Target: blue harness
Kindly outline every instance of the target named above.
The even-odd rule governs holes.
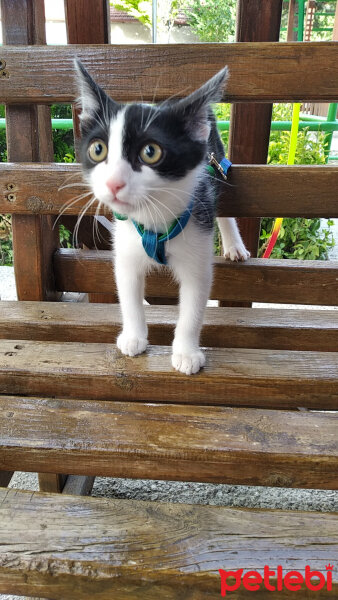
[[[142,240],[142,245],[149,257],[154,259],[157,263],[165,265],[167,262],[165,254],[165,242],[177,236],[184,229],[190,218],[193,206],[193,198],[182,215],[174,221],[166,233],[157,233],[150,230],[145,230],[142,225],[133,220],[132,221],[136,229],[141,236]]]
[[[174,221],[166,233],[158,233],[151,230],[145,230],[143,225],[133,220],[132,221],[135,227],[142,239],[142,244],[148,256],[153,259],[159,264],[166,265],[167,261],[165,253],[165,242],[172,239],[182,232],[188,222],[192,212],[194,201],[192,198],[186,210],[181,214],[179,218]],[[224,179],[226,180],[227,173],[232,163],[228,159],[224,158],[218,163],[212,154],[209,162],[211,163],[207,167],[208,172],[215,176],[216,172],[212,164],[216,167]],[[114,216],[119,220],[127,220],[129,217],[114,212]]]

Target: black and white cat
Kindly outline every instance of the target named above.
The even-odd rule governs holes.
[[[123,354],[134,356],[145,351],[148,341],[143,302],[145,273],[164,262],[172,271],[180,286],[179,314],[172,350],[172,366],[185,374],[196,373],[205,363],[205,357],[199,346],[199,339],[212,280],[213,234],[216,199],[222,185],[220,178],[211,176],[207,170],[208,153],[213,152],[219,162],[223,157],[223,146],[218,134],[210,104],[221,100],[228,73],[227,67],[222,70],[195,92],[183,99],[166,101],[158,105],[136,104],[120,104],[111,99],[92,79],[81,63],[76,61],[77,78],[80,91],[81,153],[85,179],[91,186],[96,199],[118,214],[113,227],[113,246],[116,280],[123,319],[123,329],[117,340],[117,346]],[[233,260],[246,260],[249,256],[233,218],[218,218],[226,258]],[[177,226],[172,238],[161,243],[157,239],[172,227],[174,222]]]

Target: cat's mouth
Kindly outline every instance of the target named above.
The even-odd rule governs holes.
[[[131,207],[131,204],[128,202],[123,201],[119,199],[116,197],[114,197],[111,202],[112,202],[113,205],[116,205],[121,208],[122,207],[126,208]]]

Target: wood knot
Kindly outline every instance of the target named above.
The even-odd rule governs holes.
[[[33,213],[46,213],[50,212],[53,208],[53,204],[52,202],[48,202],[48,203],[44,201],[40,198],[36,196],[32,196],[28,198],[26,202],[26,206],[29,211]]]
[[[270,487],[292,487],[293,482],[291,478],[282,473],[271,473],[264,482],[264,485]]]

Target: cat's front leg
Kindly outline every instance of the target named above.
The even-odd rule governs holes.
[[[241,237],[235,218],[221,217],[216,219],[221,235],[224,253],[224,257],[232,260],[233,261],[244,261],[250,257],[250,252],[246,248]]]
[[[134,356],[144,352],[148,344],[146,323],[143,303],[144,291],[145,271],[141,262],[136,260],[134,256],[121,255],[117,253],[115,259],[115,274],[123,321],[123,329],[117,339],[117,346],[123,354],[130,356]]]
[[[200,256],[196,256],[192,263],[176,264],[174,270],[180,282],[180,295],[179,316],[176,328],[172,349],[172,366],[177,370],[188,375],[196,373],[205,365],[205,358],[204,354],[199,347],[199,342],[200,334],[203,323],[204,312],[209,295],[212,279],[212,255],[209,261],[205,256],[203,260],[199,260]]]

